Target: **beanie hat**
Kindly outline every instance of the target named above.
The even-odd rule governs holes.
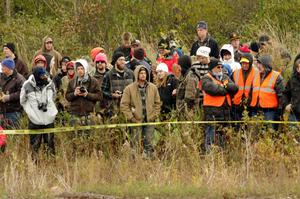
[[[107,56],[103,53],[98,53],[95,58],[95,63],[99,62],[102,61],[100,62],[105,62],[107,65]]]
[[[187,72],[189,68],[191,68],[192,63],[191,58],[191,57],[187,55],[185,55],[181,56],[178,60],[178,65],[180,65],[181,69],[181,74],[184,76],[186,72]]]
[[[94,61],[95,58],[97,54],[101,53],[105,53],[105,50],[101,47],[97,47],[93,48],[90,52],[90,55],[93,61]]]
[[[256,42],[251,42],[250,45],[250,50],[257,53],[259,52],[260,44]]]
[[[208,27],[207,23],[204,21],[199,21],[196,28],[198,29],[202,28],[203,29],[207,29]]]
[[[156,71],[161,71],[168,72],[168,66],[164,63],[159,63],[157,66]]]
[[[145,55],[145,52],[143,48],[135,48],[134,50],[134,54],[133,55],[136,59],[141,60],[143,60]]]
[[[10,49],[10,50],[14,55],[15,53],[15,45],[12,43],[7,43],[2,46],[4,47],[8,47],[6,48]]]
[[[239,51],[241,51],[243,53],[250,53],[250,50],[248,46],[245,45],[241,47],[240,46]]]
[[[273,68],[271,67],[272,63],[272,57],[269,55],[264,55],[260,56],[257,60],[257,62],[261,63],[264,67],[269,68]]]
[[[47,62],[45,56],[41,55],[37,55],[34,59],[34,65],[36,65],[36,63],[40,61],[44,62],[45,67],[47,67]]]
[[[259,38],[259,43],[262,45],[264,45],[270,41],[270,37],[267,35],[261,35]]]
[[[60,61],[60,66],[64,61],[66,63],[71,61],[70,57],[66,56],[64,56]]]
[[[200,47],[199,47],[196,53],[197,56],[200,56],[209,57],[210,51],[211,53],[211,48],[210,47],[202,46]]]
[[[170,49],[169,43],[167,39],[162,38],[159,42],[158,44],[158,48],[161,49]]]
[[[220,65],[222,65],[222,62],[217,59],[213,57],[210,59],[209,68],[209,70],[211,70],[217,66]]]
[[[2,67],[5,66],[11,70],[14,70],[15,66],[15,64],[14,60],[10,58],[7,58],[3,60],[2,63]]]
[[[117,60],[121,57],[125,57],[124,53],[119,51],[118,51],[113,54],[111,65],[112,64],[114,66]]]

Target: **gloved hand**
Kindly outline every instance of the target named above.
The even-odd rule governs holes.
[[[9,101],[9,97],[11,96],[4,94],[1,99],[1,101],[5,103],[5,102]]]
[[[224,88],[227,88],[227,85],[229,81],[227,80],[229,79],[227,79],[223,81]]]

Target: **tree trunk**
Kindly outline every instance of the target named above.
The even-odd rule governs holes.
[[[5,11],[6,19],[7,23],[9,23],[11,15],[11,0],[5,0]]]

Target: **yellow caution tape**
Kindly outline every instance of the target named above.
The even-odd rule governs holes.
[[[284,121],[264,121],[260,120],[256,121],[250,120],[252,121],[178,121],[160,122],[138,123],[134,123],[112,124],[94,125],[86,126],[64,127],[53,128],[41,129],[37,129],[33,130],[29,129],[15,130],[4,130],[0,132],[3,134],[13,135],[30,134],[37,134],[56,133],[69,132],[85,130],[107,129],[119,128],[130,127],[136,127],[148,125],[155,126],[163,125],[180,124],[236,124],[240,123],[249,124],[290,124],[300,125],[300,122]]]

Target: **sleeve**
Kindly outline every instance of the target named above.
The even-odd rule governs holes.
[[[208,94],[214,96],[224,96],[228,93],[226,89],[220,85],[217,84],[212,81],[209,77],[205,76],[204,76],[202,80],[202,90],[203,90]]]
[[[88,100],[95,101],[95,102],[100,100],[101,98],[101,93],[100,88],[97,84],[97,81],[94,79],[90,81],[94,82],[91,84],[93,85],[91,89],[92,92],[88,92],[87,96],[86,97]]]
[[[125,116],[128,121],[132,120],[132,119],[134,116],[131,110],[130,105],[131,101],[130,103],[131,96],[130,98],[130,88],[127,86],[124,90],[121,100],[120,105],[120,109],[121,111]]]
[[[291,96],[292,98],[291,93],[292,95],[291,88],[292,90],[291,83],[291,78],[287,83],[287,84],[283,92],[282,101],[282,108],[285,108],[290,102],[291,104]]]
[[[68,86],[66,94],[66,98],[69,102],[73,101],[78,97],[74,95],[75,87],[74,89],[72,85],[74,81],[73,80],[69,82],[68,85]]]
[[[20,95],[21,89],[25,81],[25,80],[22,76],[16,83],[16,87],[17,87],[16,89],[17,91],[13,93],[11,93],[9,97],[9,101],[19,101],[20,99]]]
[[[284,81],[282,76],[280,74],[277,79],[275,84],[275,88],[274,88],[278,99],[279,109],[280,109],[284,108],[282,107],[284,103],[283,102],[284,98],[283,100],[284,86]]]
[[[109,72],[105,74],[102,84],[101,88],[102,92],[104,98],[108,99],[112,99],[112,97],[110,89],[110,72]]]
[[[211,40],[211,55],[210,53],[211,56],[216,58],[219,59],[219,48],[217,42],[215,40]]]
[[[26,88],[26,83],[24,83],[21,89],[20,96],[20,104],[24,107],[25,104],[27,100],[26,91],[25,86]]]

